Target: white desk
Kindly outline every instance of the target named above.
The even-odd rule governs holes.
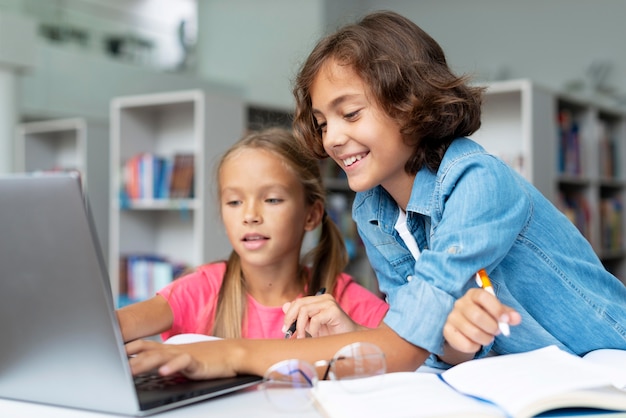
[[[159,418],[235,418],[239,417],[280,418],[295,416],[306,418],[319,418],[323,416],[312,406],[303,411],[298,411],[291,414],[280,411],[270,404],[261,391],[254,388],[250,388],[238,392],[192,404],[154,415]],[[38,404],[0,399],[0,417],[5,418],[109,418],[120,416],[103,413]]]
[[[305,418],[319,418],[324,416],[312,406],[305,410],[291,413],[280,411],[268,402],[263,393],[255,388],[249,388],[238,392],[192,404],[154,415],[155,418],[237,418],[241,417],[268,418],[286,418],[295,416]],[[120,415],[115,415],[46,405],[0,399],[0,417],[5,418],[104,418],[120,417]],[[557,417],[610,418],[626,418],[626,413],[599,413],[597,414],[573,415],[561,414]],[[395,415],[391,404],[387,418],[393,418]]]
[[[240,417],[271,418],[283,418],[295,416],[305,418],[319,418],[323,416],[312,406],[305,410],[292,413],[287,413],[277,410],[269,403],[261,391],[252,388],[235,393],[189,405],[154,415],[159,418],[236,418]],[[109,414],[45,405],[0,399],[0,417],[15,418],[109,418],[120,416]],[[626,413],[611,413],[583,415],[584,418],[626,418]],[[388,418],[394,417],[393,406],[390,407]],[[580,417],[580,415],[567,415],[563,414],[558,417]]]

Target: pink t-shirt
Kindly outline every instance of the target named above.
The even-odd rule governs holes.
[[[213,323],[218,296],[226,268],[226,264],[222,262],[201,266],[196,271],[176,280],[157,293],[166,298],[172,310],[174,319],[172,328],[161,335],[164,340],[172,336],[185,333],[207,334],[209,325]],[[339,277],[334,296],[343,310],[356,322],[367,327],[377,327],[388,310],[388,305],[380,298],[355,282],[349,275],[342,273]],[[263,306],[247,294],[247,326],[241,334],[246,338],[283,338],[282,328],[284,317],[281,306],[275,307]]]

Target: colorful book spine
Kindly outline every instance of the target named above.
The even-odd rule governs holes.
[[[164,257],[152,254],[129,254],[121,257],[120,262],[120,276],[119,291],[121,298],[120,305],[131,303],[151,298],[158,291],[169,284],[183,272],[186,267],[181,264],[173,263]]]

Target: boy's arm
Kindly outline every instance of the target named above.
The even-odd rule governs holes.
[[[125,342],[158,334],[171,328],[173,321],[173,315],[169,305],[164,297],[157,295],[150,299],[132,304],[119,309],[116,312],[122,335]]]

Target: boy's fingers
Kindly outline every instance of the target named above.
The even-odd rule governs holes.
[[[448,343],[452,347],[458,351],[466,353],[474,353],[478,351],[483,344],[477,342],[470,338],[450,323],[446,323],[444,327],[444,338]]]

